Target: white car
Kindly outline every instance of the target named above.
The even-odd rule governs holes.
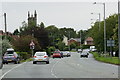
[[[38,62],[46,62],[46,64],[49,64],[49,58],[46,52],[36,52],[33,59],[33,64],[36,64]]]
[[[63,56],[66,57],[70,57],[71,55],[69,51],[63,51]]]

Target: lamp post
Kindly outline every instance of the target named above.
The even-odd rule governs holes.
[[[102,4],[104,7],[104,53],[106,53],[106,27],[105,14],[105,3],[98,3],[94,2],[93,4]]]
[[[99,32],[100,30],[100,13],[92,13],[90,14],[95,14],[99,16]]]

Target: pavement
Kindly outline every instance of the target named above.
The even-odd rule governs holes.
[[[91,55],[90,53],[88,58],[80,58],[80,54],[76,52],[72,52],[71,55],[71,57],[58,58],[52,59],[54,58],[50,58],[50,64],[47,64],[43,62],[38,62],[38,64],[32,64],[32,61],[28,62],[26,62],[19,64],[11,64],[13,63],[8,64],[4,64],[3,66],[1,78],[118,78],[118,66],[116,65],[110,64],[99,62],[94,59],[92,53]]]

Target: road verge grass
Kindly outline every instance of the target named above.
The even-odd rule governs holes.
[[[25,62],[33,61],[33,58],[28,58],[30,59],[22,60],[21,59],[20,63]]]
[[[117,57],[110,57],[98,56],[100,55],[96,52],[91,52],[96,60],[107,63],[118,65],[120,65],[120,59]]]

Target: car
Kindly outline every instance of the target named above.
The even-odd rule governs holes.
[[[71,55],[69,51],[63,51],[63,57],[70,57]]]
[[[88,58],[89,53],[87,51],[83,51],[80,55],[81,58],[84,57]]]
[[[13,50],[15,49],[10,48],[9,49],[8,48],[6,52],[3,56],[3,60],[2,63],[5,64],[6,63],[7,64],[13,62],[15,63],[13,64],[17,64],[20,63],[20,56]]]
[[[52,57],[55,58],[61,58],[62,56],[61,57],[61,52],[57,51],[54,51]]]
[[[38,51],[39,52],[35,52],[33,60],[33,64],[36,64],[38,62],[46,62],[46,64],[49,64],[49,58],[46,52],[42,52]]]
[[[78,53],[81,53],[82,51],[82,49],[78,49]]]
[[[66,51],[67,53],[67,57],[70,57],[71,55],[72,54],[68,51]]]
[[[64,52],[60,51],[61,56],[63,59],[63,53]]]

